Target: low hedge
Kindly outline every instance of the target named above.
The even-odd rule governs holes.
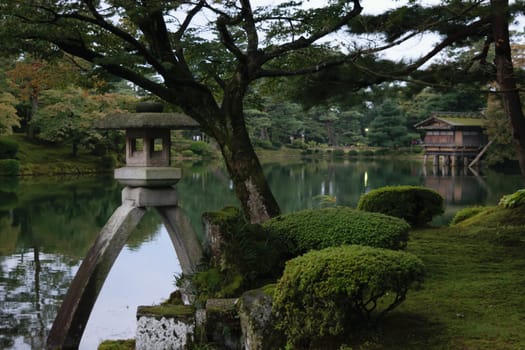
[[[410,253],[354,245],[328,248],[323,250],[310,252],[287,262],[283,275],[276,286],[273,302],[273,311],[276,318],[276,327],[287,335],[287,344],[293,348],[321,348],[327,344],[333,344],[338,339],[342,342],[344,338],[355,334],[364,327],[372,325],[405,300],[408,289],[422,283],[424,278],[424,265],[420,259]]]
[[[284,237],[290,245],[290,252],[296,256],[313,249],[318,249],[345,244],[358,244],[382,248],[395,249],[404,249],[407,243],[410,226],[403,220],[377,213],[371,213],[360,211],[347,207],[335,207],[320,209],[309,209],[278,216],[263,223],[264,228],[272,237]]]
[[[361,196],[357,206],[358,209],[370,212],[376,212],[404,219],[414,227],[418,227],[423,226],[430,222],[434,216],[442,214],[444,210],[443,198],[440,194],[433,190],[428,188],[416,186],[388,186],[373,190]]]
[[[521,206],[525,206],[525,189],[521,189],[511,194],[502,196],[498,204],[500,207],[507,208],[515,208]]]
[[[451,225],[454,225],[464,221],[488,209],[484,206],[476,206],[474,207],[469,207],[462,209],[456,213],[451,222]]]
[[[18,160],[12,159],[0,159],[0,176],[18,176],[19,174],[19,164]]]
[[[0,137],[0,159],[10,159],[15,158],[18,151],[19,147],[18,143],[16,141],[6,137]]]

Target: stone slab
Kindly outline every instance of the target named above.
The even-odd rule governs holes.
[[[138,167],[129,166],[127,167],[118,168],[114,170],[114,178],[122,184],[127,186],[136,187],[162,187],[174,185],[182,178],[182,171],[180,168],[170,167]]]
[[[136,207],[146,207],[169,206],[176,206],[178,201],[176,191],[174,188],[170,187],[151,188],[137,187],[125,187],[122,191],[122,200],[123,202],[128,200],[133,202]]]
[[[161,113],[147,112],[145,113],[125,113],[109,115],[95,122],[93,127],[97,129],[125,129],[148,128],[188,129],[198,129],[199,125],[195,120],[185,114],[177,113]]]

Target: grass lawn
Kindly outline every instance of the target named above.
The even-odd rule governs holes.
[[[374,334],[368,336],[366,340],[360,339],[349,345],[354,349],[468,349],[474,350],[525,349],[525,207],[513,209],[492,208],[455,226],[412,231],[408,251],[421,257],[427,268],[427,277],[422,290],[408,292],[407,300],[388,317]]]
[[[20,160],[20,175],[45,175],[68,174],[91,173],[103,171],[100,167],[100,161],[101,157],[92,155],[80,149],[76,156],[72,156],[71,148],[62,146],[57,146],[48,144],[44,145],[38,142],[33,142],[27,139],[25,135],[21,134],[17,134],[10,136],[19,144],[19,149],[16,157]]]

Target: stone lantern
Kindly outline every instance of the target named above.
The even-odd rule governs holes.
[[[78,348],[89,315],[104,282],[116,258],[124,246],[130,234],[144,215],[147,207],[154,208],[159,214],[170,236],[183,273],[190,274],[194,272],[202,256],[201,244],[188,219],[179,207],[175,185],[181,178],[181,169],[170,166],[170,129],[198,129],[198,123],[186,115],[175,113],[165,113],[155,104],[146,107],[154,107],[154,111],[139,104],[136,112],[110,115],[99,121],[94,127],[98,129],[124,129],[126,133],[126,166],[115,170],[115,179],[125,186],[122,191],[122,203],[114,212],[101,230],[78,270],[61,305],[47,339],[47,349]]]
[[[125,113],[109,115],[96,123],[95,128],[100,129],[124,129],[126,133],[126,166],[115,170],[115,179],[126,186],[137,187],[156,187],[169,186],[178,182],[181,177],[181,169],[171,167],[171,136],[170,129],[198,129],[198,123],[186,115],[178,113],[162,113],[162,105],[156,103],[138,104],[136,113]]]

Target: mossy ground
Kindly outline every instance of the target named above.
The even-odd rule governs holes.
[[[20,175],[46,175],[92,173],[111,170],[100,168],[100,156],[92,155],[80,149],[76,157],[71,154],[71,148],[63,146],[57,146],[30,141],[24,134],[16,134],[11,136],[19,145],[19,149],[16,157],[20,162]]]
[[[423,289],[409,292],[406,301],[388,317],[378,330],[349,344],[352,349],[400,349],[473,349],[477,350],[514,349],[525,349],[525,273],[525,207],[514,209],[490,208],[486,211],[455,226],[414,230],[411,235],[407,250],[421,258],[427,267],[427,277]]]

